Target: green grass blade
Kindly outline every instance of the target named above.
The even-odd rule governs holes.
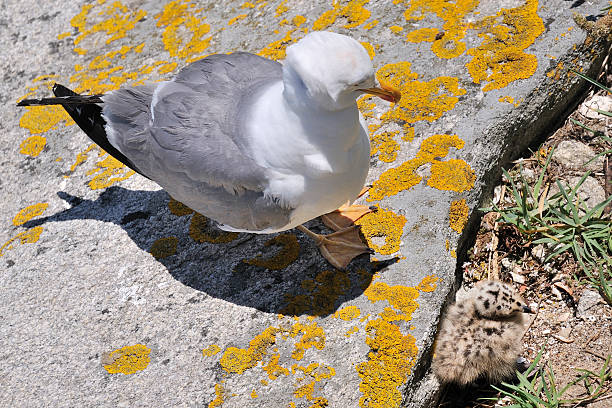
[[[574,69],[570,68],[570,70],[583,79],[600,88],[608,92],[608,93],[612,93],[611,89],[606,87],[600,83],[586,76],[579,72]]]

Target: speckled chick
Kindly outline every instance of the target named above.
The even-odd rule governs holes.
[[[442,324],[435,346],[432,367],[438,378],[445,383],[455,383],[466,385],[481,377],[492,383],[498,382],[513,375],[516,365],[516,360],[521,351],[521,339],[525,329],[523,313],[531,311],[524,301],[509,284],[498,281],[481,281],[468,293],[468,297],[450,306]]]

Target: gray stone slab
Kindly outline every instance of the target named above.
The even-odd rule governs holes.
[[[498,167],[555,126],[583,93],[586,86],[567,71],[571,66],[592,75],[598,71],[610,41],[594,33],[589,36],[572,21],[574,11],[595,21],[608,1],[572,2],[517,0],[471,2],[471,6],[431,1],[353,1],[340,3],[287,1],[251,2],[58,1],[4,0],[0,5],[0,46],[3,51],[0,123],[3,204],[0,210],[1,329],[0,400],[11,406],[396,407],[433,406],[440,386],[427,372],[432,344],[441,308],[453,295],[457,257],[462,258],[477,209],[499,172]],[[381,79],[402,87],[402,106],[366,101],[361,107],[371,126],[374,153],[369,179],[375,186],[362,201],[382,208],[361,222],[379,261],[400,258],[390,265],[361,257],[344,272],[334,271],[318,254],[312,242],[294,231],[272,236],[228,235],[211,229],[204,218],[180,210],[156,184],[120,168],[89,142],[61,111],[50,108],[17,109],[14,102],[26,95],[49,95],[48,85],[55,80],[83,92],[104,92],[124,84],[169,77],[188,61],[210,53],[243,50],[281,59],[284,47],[314,29],[328,29],[352,36],[368,44]],[[317,219],[308,224],[315,231],[326,230]]]

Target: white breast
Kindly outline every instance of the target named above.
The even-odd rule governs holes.
[[[265,90],[253,106],[248,116],[246,132],[252,157],[259,165],[269,170],[268,176],[270,181],[264,193],[295,209],[290,224],[279,230],[289,229],[318,216],[334,210],[349,201],[353,201],[363,186],[368,172],[370,147],[365,124],[356,106],[341,111],[297,112],[289,106],[283,97],[283,83],[279,82]]]

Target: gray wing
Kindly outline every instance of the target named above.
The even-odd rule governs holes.
[[[173,81],[118,90],[104,96],[104,116],[107,122],[107,132],[110,142],[127,157],[146,175],[166,189],[173,197],[206,216],[235,228],[254,231],[279,228],[288,223],[291,211],[265,198],[262,192],[267,184],[266,170],[255,163],[245,151],[244,124],[240,119],[246,106],[261,90],[282,78],[281,64],[249,53],[234,53],[227,55],[213,55],[193,63],[181,70]]]

